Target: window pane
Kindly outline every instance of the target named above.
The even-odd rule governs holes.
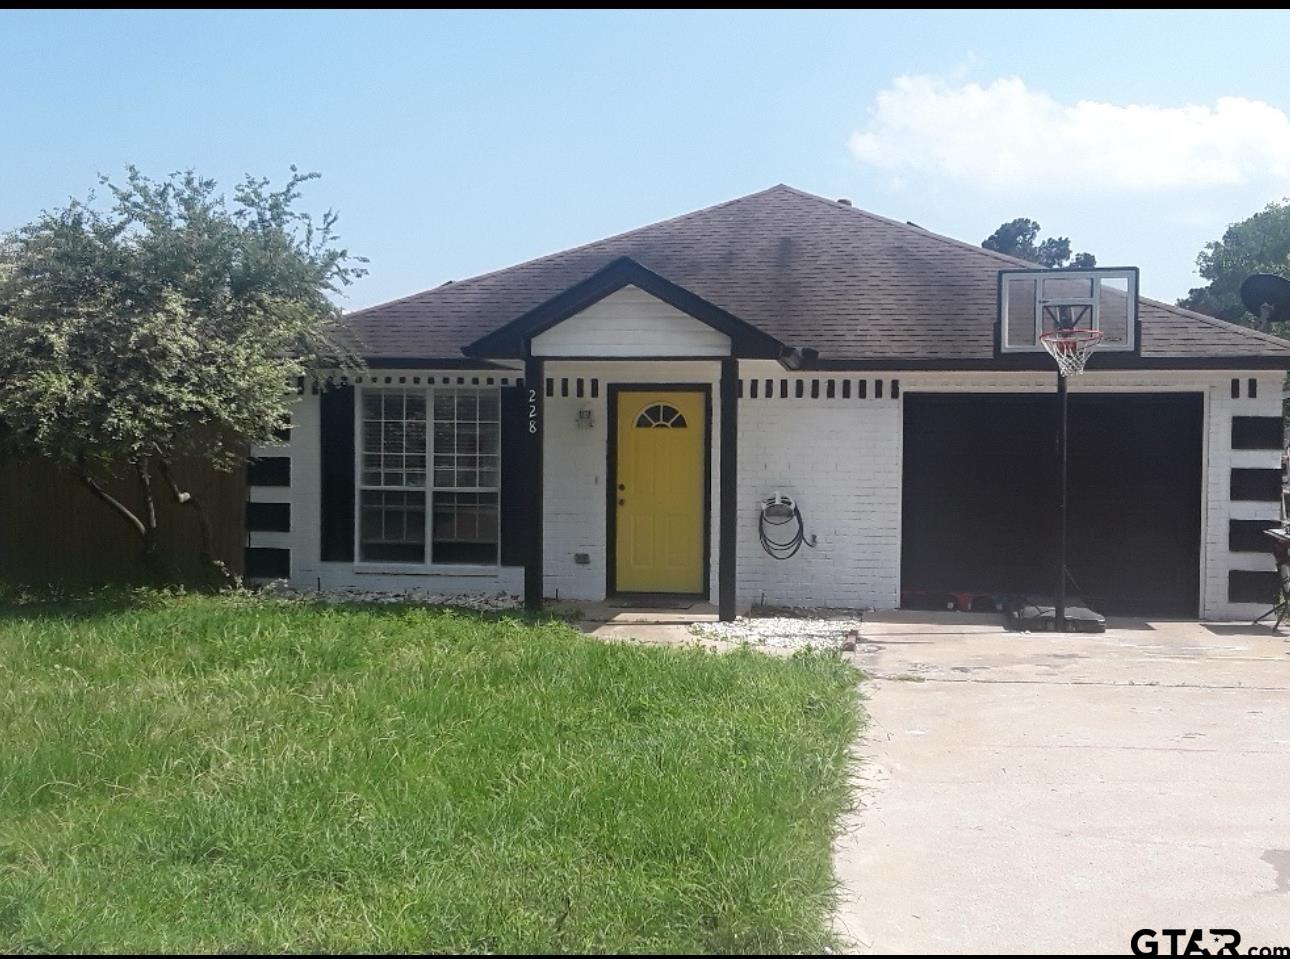
[[[434,495],[433,536],[433,559],[435,563],[494,564],[497,560],[497,493],[447,493],[441,492]]]
[[[434,403],[435,419],[433,440],[435,457],[433,481],[437,488],[495,488],[497,483],[496,459],[500,449],[500,426],[497,422],[500,410],[499,392],[495,389],[456,389],[452,390],[436,390]]]
[[[420,453],[425,451],[426,435],[426,429],[424,421],[408,421],[405,428],[405,435],[406,451]]]
[[[363,424],[362,431],[363,467],[360,478],[364,486],[424,486],[424,464],[422,460],[426,445],[425,396],[423,391],[381,390],[364,390],[362,397]]]
[[[361,560],[409,563],[421,563],[425,561],[425,496],[424,492],[363,490],[361,494],[360,555]]]
[[[455,431],[451,423],[447,424],[435,423],[434,436],[435,452],[446,454],[456,452]]]

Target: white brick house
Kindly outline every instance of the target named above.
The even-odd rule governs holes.
[[[1048,428],[1055,376],[1047,354],[1000,349],[998,274],[1026,264],[782,186],[599,242],[351,314],[370,366],[361,377],[303,384],[288,443],[257,451],[250,477],[248,575],[287,578],[298,585],[523,593],[532,605],[547,597],[600,601],[610,595],[686,595],[713,602],[726,617],[755,603],[891,608],[916,595],[1033,591],[1049,581],[1052,435]],[[1275,585],[1260,531],[1280,518],[1280,384],[1290,363],[1290,343],[1143,298],[1132,348],[1093,357],[1086,375],[1072,380],[1072,573],[1086,597],[1105,611],[1232,618],[1261,612]],[[762,502],[777,491],[795,499],[813,542],[785,561],[769,556],[758,537]]]

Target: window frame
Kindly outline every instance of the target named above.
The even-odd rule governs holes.
[[[501,387],[472,385],[414,386],[392,384],[355,385],[354,422],[355,435],[353,467],[354,475],[354,567],[357,571],[451,575],[495,575],[501,567],[502,518],[501,499],[503,463],[502,458]],[[479,395],[491,393],[496,397],[498,413],[496,486],[491,487],[439,487],[434,483],[435,427],[434,403],[436,395],[457,395],[463,391]],[[422,487],[374,486],[363,482],[363,458],[365,454],[364,399],[368,394],[389,392],[421,395],[425,401],[425,481]],[[425,496],[424,522],[425,554],[422,562],[408,562],[363,559],[362,520],[362,498],[365,491],[383,491],[422,492]],[[458,561],[436,563],[434,559],[434,529],[435,497],[437,493],[493,494],[496,498],[497,532],[492,562],[475,563]]]

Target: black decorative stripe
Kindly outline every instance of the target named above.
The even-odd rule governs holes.
[[[1275,520],[1234,520],[1229,520],[1229,551],[1236,552],[1270,553],[1272,548],[1272,540],[1264,534],[1265,530],[1278,527],[1280,523]]]
[[[1282,473],[1281,469],[1259,468],[1232,468],[1231,472],[1230,485],[1230,499],[1236,501],[1276,502],[1281,498],[1282,482]]]
[[[280,548],[246,547],[244,554],[244,573],[247,578],[254,579],[285,578],[290,576],[290,549]]]
[[[253,502],[249,501],[246,504],[246,527],[248,531],[283,532],[290,531],[290,503]]]
[[[1280,450],[1283,443],[1283,431],[1282,418],[1278,416],[1236,416],[1232,418],[1231,435],[1231,447],[1235,449]]]
[[[248,485],[255,486],[282,487],[290,486],[290,471],[291,461],[289,457],[257,457],[250,460],[248,464],[247,475]]]
[[[1229,575],[1228,598],[1230,602],[1271,604],[1275,602],[1279,587],[1279,576],[1275,570],[1261,571],[1231,570]]]

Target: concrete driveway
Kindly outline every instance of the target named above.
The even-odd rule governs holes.
[[[1290,641],[1267,630],[1176,622],[1115,623],[1102,635],[1015,634],[1002,631],[995,616],[920,613],[877,616],[867,621],[857,663],[875,678],[868,686],[871,725],[862,744],[860,804],[837,843],[836,860],[843,897],[835,924],[857,952],[1129,952],[1130,936],[1139,928],[1230,928],[1240,931],[1245,946],[1290,946]]]

